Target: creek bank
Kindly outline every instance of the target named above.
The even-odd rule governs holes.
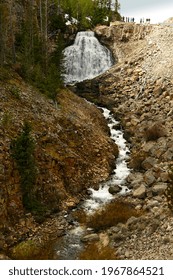
[[[173,219],[172,212],[169,210],[165,192],[170,184],[169,172],[173,162],[173,113],[172,109],[173,101],[173,71],[171,55],[173,49],[171,41],[173,28],[170,24],[151,26],[149,32],[139,40],[136,39],[133,44],[130,38],[124,42],[118,42],[121,52],[119,62],[105,73],[91,81],[87,81],[79,85],[83,97],[92,96],[92,91],[94,91],[93,97],[98,103],[102,102],[103,107],[107,102],[115,116],[120,122],[126,138],[130,144],[131,157],[129,165],[133,170],[127,179],[129,187],[132,191],[128,198],[135,205],[136,209],[140,209],[145,212],[140,218],[128,221],[123,225],[118,225],[105,232],[109,237],[109,242],[115,249],[119,258],[124,259],[173,259],[173,242],[171,233],[173,230]],[[107,32],[111,32],[111,27],[103,27]],[[162,65],[169,65],[166,68]],[[134,51],[131,49],[135,45]],[[116,52],[116,43],[114,46]]]

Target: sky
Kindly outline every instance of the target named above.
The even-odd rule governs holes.
[[[160,23],[166,20],[171,17],[173,17],[173,0],[119,0],[121,6],[120,11],[121,15],[126,17],[134,17],[136,22],[140,22],[140,18],[145,18],[143,19],[149,18],[151,19],[151,23]]]

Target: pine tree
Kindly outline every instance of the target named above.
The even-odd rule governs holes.
[[[11,146],[11,154],[16,163],[17,168],[20,176],[20,181],[21,189],[23,196],[23,204],[25,208],[29,210],[32,209],[32,204],[34,200],[34,189],[36,181],[36,166],[34,156],[34,152],[35,146],[34,141],[31,135],[31,127],[28,122],[25,122],[21,133],[16,139],[12,141]]]

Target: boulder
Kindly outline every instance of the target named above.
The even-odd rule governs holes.
[[[150,169],[151,168],[155,165],[157,164],[157,160],[156,159],[152,157],[149,157],[145,159],[142,163],[142,167],[146,170]]]
[[[113,195],[114,194],[118,193],[121,189],[118,185],[114,185],[116,186],[110,186],[109,189],[109,193]]]
[[[167,184],[165,183],[158,183],[156,184],[152,187],[153,196],[154,195],[159,195],[164,193],[167,188]]]
[[[145,185],[141,185],[140,187],[133,191],[133,197],[138,198],[145,198],[146,194],[146,189]]]
[[[81,241],[84,242],[98,241],[99,239],[99,235],[95,233],[91,233],[93,234],[89,234],[82,237]]]
[[[163,90],[161,86],[156,86],[158,87],[155,87],[153,91],[153,95],[157,96],[162,94]]]
[[[146,172],[144,176],[144,182],[149,186],[153,184],[156,180],[156,179],[153,172],[149,170],[149,171]]]
[[[140,220],[136,217],[133,216],[129,218],[126,223],[127,226],[131,226],[137,224],[137,222]]]

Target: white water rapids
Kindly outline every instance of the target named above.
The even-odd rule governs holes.
[[[127,165],[127,161],[129,152],[130,152],[126,144],[126,140],[123,137],[123,133],[121,130],[117,130],[116,127],[118,125],[118,121],[115,120],[108,109],[102,108],[104,117],[105,117],[108,122],[108,125],[110,129],[111,136],[110,136],[115,142],[118,145],[119,153],[118,159],[116,161],[116,167],[114,170],[112,175],[109,180],[100,185],[99,189],[98,191],[91,189],[93,188],[90,189],[92,193],[91,198],[86,200],[85,204],[85,208],[89,211],[96,209],[102,204],[112,199],[114,196],[109,193],[109,187],[117,185],[122,188],[121,189],[120,194],[123,195],[130,191],[129,190],[125,185],[125,181],[130,172],[130,170]]]
[[[84,32],[78,32],[75,40],[74,44],[64,49],[64,63],[65,71],[64,80],[66,84],[70,84],[93,78],[104,72],[111,67],[113,63],[113,59],[110,51],[104,46],[102,46],[94,35],[94,32],[90,31]]]

